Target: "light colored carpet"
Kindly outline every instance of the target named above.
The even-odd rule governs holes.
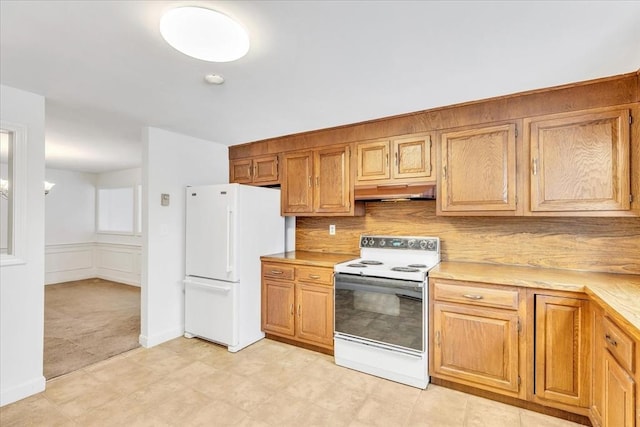
[[[138,341],[140,330],[140,288],[100,279],[90,279],[45,286],[44,358],[44,377],[50,379],[74,371],[86,366],[138,347]]]

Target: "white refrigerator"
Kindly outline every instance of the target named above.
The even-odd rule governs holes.
[[[284,219],[280,214],[280,190],[276,189],[235,184],[221,184],[186,187],[186,243],[185,314],[185,338],[198,337],[227,346],[230,352],[236,352],[264,337],[261,327],[261,269],[260,256],[284,252],[285,242]]]

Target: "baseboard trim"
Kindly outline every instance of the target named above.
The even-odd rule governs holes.
[[[179,329],[174,329],[166,331],[160,334],[156,334],[151,336],[140,334],[139,338],[139,342],[142,346],[146,348],[150,348],[171,340],[183,336],[184,332],[184,327]]]
[[[0,407],[10,404],[43,391],[45,390],[46,380],[44,376],[39,377],[0,392]]]

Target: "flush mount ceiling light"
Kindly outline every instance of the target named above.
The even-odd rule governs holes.
[[[248,52],[250,43],[248,35],[242,26],[227,16],[214,10],[198,7],[189,7],[174,8],[165,13],[160,22],[160,31],[162,36],[172,47],[189,56],[199,59],[212,62],[227,62],[236,60],[242,57]]]

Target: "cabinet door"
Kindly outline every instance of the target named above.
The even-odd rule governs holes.
[[[435,343],[433,354],[434,360],[434,375],[440,374],[465,381],[472,385],[479,385],[497,392],[505,390],[517,395],[519,388],[519,354],[518,313],[513,311],[471,307],[463,305],[434,303],[433,327]]]
[[[356,184],[363,183],[369,183],[369,181],[384,180],[390,178],[389,156],[389,141],[379,141],[357,144],[356,148],[357,152],[357,175]]]
[[[633,380],[630,376],[616,361],[607,351],[605,351],[604,360],[600,363],[604,364],[604,418],[604,427],[633,427],[635,415],[635,385]]]
[[[252,159],[238,159],[230,161],[230,178],[229,176],[230,183],[239,183],[248,184],[252,182]]]
[[[431,135],[422,135],[396,139],[393,140],[393,144],[394,162],[392,178],[396,179],[411,178],[427,178],[432,177],[431,146]]]
[[[324,149],[316,151],[314,168],[316,175],[315,180],[314,203],[314,211],[318,213],[349,213],[351,209],[350,170],[349,164],[350,154],[349,146],[340,146],[340,147]]]
[[[278,156],[276,155],[261,157],[253,159],[253,182],[257,184],[265,184],[269,183],[276,184],[278,183]]]
[[[313,151],[302,152],[286,154],[283,157],[283,172],[281,188],[281,210],[284,215],[288,214],[293,215],[297,213],[308,213],[313,212],[313,185],[312,181],[313,173]]]
[[[588,408],[590,395],[589,388],[591,381],[591,355],[589,345],[590,324],[589,319],[588,304],[587,300],[541,295],[536,295],[535,302],[536,306],[535,310],[535,394],[539,397],[552,402]]]
[[[603,320],[603,312],[596,304],[592,304],[591,316],[592,334],[593,368],[593,372],[591,392],[591,417],[595,419],[597,426],[602,425],[603,419],[602,415],[604,406],[604,351],[605,353],[603,338],[604,336],[602,324]]]
[[[332,347],[333,343],[333,291],[331,287],[302,284],[298,284],[296,299],[297,303],[297,314],[296,329],[298,338],[314,343]]]
[[[440,212],[496,212],[501,211],[516,214],[516,142],[515,123],[467,130],[441,133],[440,145],[441,172],[439,206]]]
[[[574,115],[558,115],[526,120],[525,126],[530,132],[530,141],[531,171],[530,176],[531,212],[577,211],[609,211],[630,210],[629,110],[625,109],[613,109],[604,111]]]
[[[294,309],[295,287],[294,282],[280,281],[276,281],[263,278],[262,289],[262,328],[265,333],[275,333],[281,335],[294,336],[295,331],[294,326]]]

